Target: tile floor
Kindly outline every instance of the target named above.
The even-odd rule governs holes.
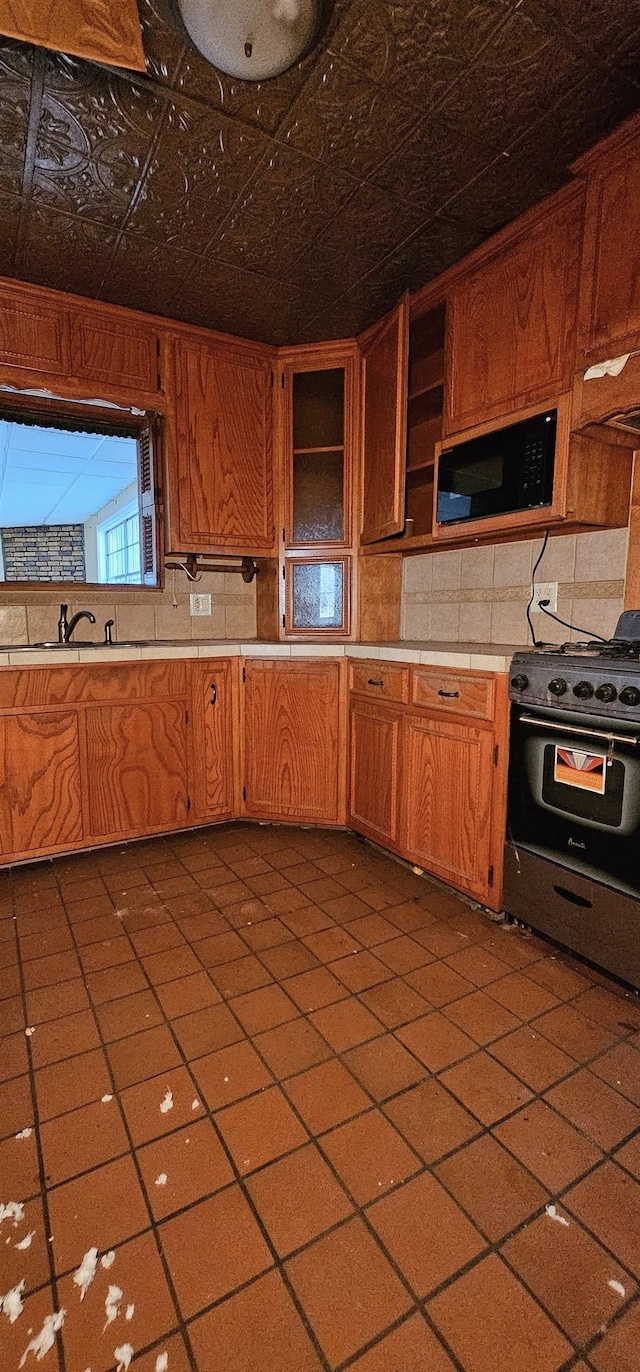
[[[637,1372],[640,1359],[640,1006],[579,964],[519,931],[502,929],[446,891],[346,834],[325,831],[233,825],[13,870],[0,875],[0,1292],[17,1290],[0,1317],[0,1367],[6,1372],[36,1363],[39,1333],[64,1309],[62,1328],[42,1362],[46,1372],[108,1372],[118,1366],[144,1372],[301,1372],[353,1367],[356,1372]],[[82,1297],[78,1267],[97,1248],[97,1271]]]

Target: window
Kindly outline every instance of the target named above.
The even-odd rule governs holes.
[[[20,409],[4,402],[0,412],[0,581],[7,582],[157,585],[156,521],[153,442],[155,421],[151,416],[127,416],[128,423],[116,422],[107,414],[69,406],[59,413]]]
[[[137,506],[133,503],[97,526],[99,582],[107,584],[118,584],[122,583],[139,584],[141,568],[139,514]]]

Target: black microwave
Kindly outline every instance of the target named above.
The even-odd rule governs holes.
[[[552,504],[557,422],[557,410],[553,409],[441,451],[438,467],[437,522],[445,525],[511,513]]]

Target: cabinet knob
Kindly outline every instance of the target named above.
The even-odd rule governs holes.
[[[211,683],[210,686],[211,694],[210,705],[215,706],[217,699],[217,688],[216,683]]]
[[[449,698],[459,698],[459,691],[446,691],[442,689],[438,689],[438,694],[440,697]]]

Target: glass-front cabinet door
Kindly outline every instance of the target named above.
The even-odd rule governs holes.
[[[301,639],[349,637],[351,629],[352,574],[355,561],[353,503],[358,474],[354,468],[359,386],[359,357],[355,343],[306,345],[289,351],[283,363],[280,388],[281,484],[283,495],[281,538],[281,626],[284,636]]]
[[[290,365],[284,372],[285,398],[285,476],[287,493],[285,527],[285,546],[289,549],[317,548],[321,546],[347,547],[351,540],[351,451],[350,426],[353,403],[353,366],[350,358],[340,365],[308,366]]]

